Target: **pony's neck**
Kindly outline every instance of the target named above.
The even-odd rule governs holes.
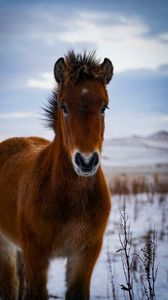
[[[72,165],[71,158],[64,144],[62,129],[61,120],[61,116],[58,110],[57,113],[57,119],[56,130],[56,134],[52,143],[52,150],[53,160],[54,164],[53,167],[55,174],[60,175],[61,177],[62,173],[65,177],[67,172],[68,172],[69,176],[73,176],[74,174],[73,166]]]
[[[58,178],[60,178],[68,176],[72,178],[72,177],[76,177],[75,171],[74,171],[70,156],[65,148],[63,140],[61,135],[59,133],[54,139],[52,143],[52,155],[53,167],[53,171],[55,175]]]

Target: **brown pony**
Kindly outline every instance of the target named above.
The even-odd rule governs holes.
[[[85,53],[76,55],[72,50],[65,58],[60,58],[56,63],[54,69],[54,75],[57,82],[57,87],[45,110],[49,124],[54,129],[55,135],[53,142],[37,137],[21,138],[12,138],[0,143],[0,288],[1,298],[7,300],[18,299],[19,282],[16,266],[16,249],[20,249],[23,256],[25,271],[25,289],[24,300],[48,300],[47,287],[47,272],[50,260],[54,257],[67,257],[66,283],[67,282],[66,300],[89,300],[91,274],[101,249],[103,236],[106,226],[111,206],[108,188],[100,164],[100,158],[104,129],[104,113],[108,105],[108,98],[106,87],[113,75],[113,67],[111,61],[105,58],[102,64],[95,57],[95,53]]]

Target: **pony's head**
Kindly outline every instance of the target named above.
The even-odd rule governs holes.
[[[78,175],[85,176],[90,176],[95,174],[99,166],[104,130],[104,116],[106,108],[108,108],[108,97],[106,89],[106,85],[110,82],[113,74],[113,67],[111,61],[106,57],[102,63],[95,59],[95,53],[86,54],[86,53],[76,55],[72,50],[65,58],[58,59],[54,67],[54,75],[58,85],[57,90],[54,94],[54,98],[50,100],[50,106],[47,112],[50,116],[50,120],[55,130],[60,130],[64,146],[72,162],[74,169]]]

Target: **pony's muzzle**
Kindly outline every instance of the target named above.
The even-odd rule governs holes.
[[[75,170],[76,171],[78,175],[85,176],[90,176],[95,175],[96,172],[98,168],[99,164],[99,153],[96,151],[90,154],[86,154],[79,152],[81,151],[76,151],[74,154],[73,158],[73,162]]]

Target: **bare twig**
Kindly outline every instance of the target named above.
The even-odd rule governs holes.
[[[61,299],[63,298],[55,295],[50,294],[48,297],[49,300],[51,298],[56,299]]]
[[[146,299],[151,300],[152,300],[156,299],[155,292],[155,284],[158,271],[158,263],[156,266],[157,246],[157,239],[155,229],[154,231],[150,230],[147,235],[146,242],[144,248],[141,249],[142,253],[141,257],[139,254],[139,258],[142,264],[142,270],[143,268],[142,275],[142,283],[144,288],[145,296],[146,294]]]
[[[119,238],[121,246],[121,248],[116,252],[121,252],[122,264],[125,278],[126,284],[121,284],[121,289],[128,293],[129,299],[132,300],[134,299],[133,288],[133,283],[132,272],[131,272],[133,260],[131,257],[132,236],[132,235],[130,231],[130,226],[128,223],[128,216],[126,212],[126,206],[125,197],[124,200],[120,208],[120,219],[119,234]]]

